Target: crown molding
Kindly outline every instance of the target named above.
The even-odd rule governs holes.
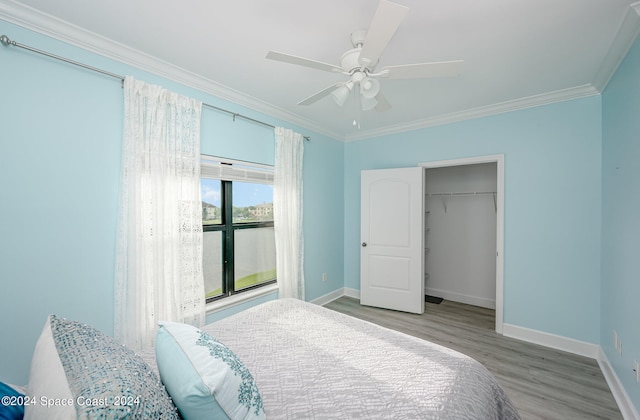
[[[528,108],[601,94],[640,33],[640,1],[630,4],[619,26],[615,36],[595,76],[593,83],[533,96],[526,97],[459,112],[431,117],[407,123],[390,126],[381,129],[365,131],[345,136],[344,141],[354,141],[394,134],[477,118]]]
[[[490,105],[453,113],[431,117],[407,123],[390,126],[377,130],[363,131],[346,137],[345,141],[354,141],[367,139],[381,136],[394,134],[441,125],[489,116],[524,109],[592,96],[601,94],[592,84],[587,84],[571,88],[559,90],[553,92],[516,99]]]
[[[299,116],[254,97],[250,96],[160,59],[104,37],[12,0],[0,0],[0,19],[17,25],[65,43],[173,81],[269,116],[336,139],[343,138],[340,134],[332,132],[312,121]]]
[[[622,21],[610,48],[597,73],[593,83],[462,111],[390,126],[375,130],[362,131],[352,134],[342,134],[331,131],[315,122],[233,89],[162,60],[91,32],[12,0],[0,0],[0,19],[66,43],[165,78],[266,115],[341,141],[355,141],[441,125],[569,100],[600,94],[604,89],[640,32],[640,1],[631,4]]]
[[[598,91],[603,92],[611,78],[614,74],[635,41],[640,31],[640,1],[630,4],[619,26],[615,36],[599,69],[595,76],[593,84]]]

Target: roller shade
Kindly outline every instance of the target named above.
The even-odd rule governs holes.
[[[267,165],[208,156],[202,156],[201,161],[201,177],[231,181],[237,181],[267,184],[273,184],[274,176],[273,166]]]

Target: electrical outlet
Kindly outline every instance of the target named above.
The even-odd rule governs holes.
[[[635,376],[636,383],[639,383],[639,372],[640,368],[639,364],[637,360],[634,360],[633,369]]]
[[[325,282],[327,281],[327,273],[325,272],[323,272],[322,277],[322,281]]]

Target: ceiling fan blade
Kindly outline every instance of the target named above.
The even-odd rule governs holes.
[[[334,65],[318,61],[304,58],[288,54],[278,52],[274,51],[269,51],[266,56],[267,59],[293,64],[324,71],[335,72],[341,73],[343,71],[341,67]]]
[[[410,79],[425,78],[448,77],[457,76],[460,72],[464,61],[460,60],[455,61],[437,62],[403,65],[384,67],[380,72],[380,77],[387,77],[391,79]]]
[[[309,105],[316,102],[321,99],[329,95],[336,89],[346,83],[342,82],[341,83],[337,83],[326,88],[321,91],[314,94],[310,96],[302,101],[297,104],[299,105]]]
[[[388,110],[391,109],[391,105],[387,100],[382,93],[378,93],[375,98],[377,101],[377,105],[375,106],[375,110],[379,112],[383,112]]]
[[[360,65],[367,67],[377,63],[384,50],[398,28],[410,8],[385,0],[381,0],[376,11],[363,44],[359,59]]]

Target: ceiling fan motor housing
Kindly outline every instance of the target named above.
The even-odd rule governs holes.
[[[370,63],[364,68],[359,61],[361,51],[367,34],[367,30],[360,30],[352,33],[351,36],[351,40],[354,48],[347,51],[341,57],[341,68],[347,73],[351,74],[355,71],[358,70],[371,72],[378,63],[377,59],[375,63]]]
[[[359,63],[358,60],[360,53],[360,48],[354,48],[344,53],[341,57],[341,67],[345,72],[350,74],[361,67]]]

